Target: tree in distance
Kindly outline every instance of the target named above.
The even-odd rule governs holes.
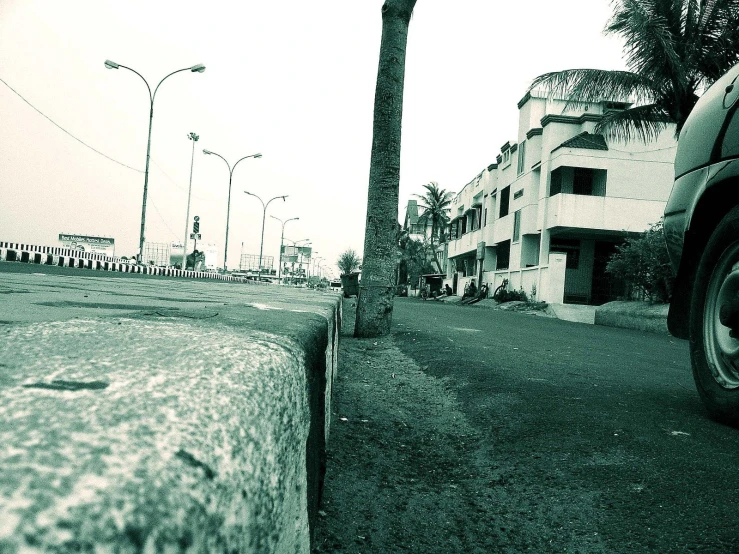
[[[348,249],[341,254],[337,260],[337,265],[342,275],[348,275],[357,271],[361,265],[361,259],[353,249]]]
[[[444,240],[444,231],[449,222],[450,205],[453,197],[453,193],[439,187],[437,182],[431,182],[423,186],[427,191],[422,195],[415,195],[420,201],[419,206],[424,210],[419,218],[419,222],[425,225],[431,224],[431,234],[429,238],[432,261],[436,267],[438,273],[442,273],[442,268],[436,256],[436,247]]]

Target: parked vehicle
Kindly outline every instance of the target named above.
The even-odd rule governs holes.
[[[664,231],[671,261],[676,277],[668,319],[668,328],[674,336],[690,340],[691,361],[694,379],[700,396],[713,418],[739,426],[739,64],[711,86],[695,106],[680,134],[675,163],[675,183],[665,211]]]

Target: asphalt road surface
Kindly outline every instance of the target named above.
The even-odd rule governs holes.
[[[687,342],[665,335],[574,323],[543,317],[410,299],[397,299],[393,319],[397,345],[431,376],[447,381],[454,388],[460,408],[481,439],[476,455],[486,460],[477,469],[490,475],[489,487],[501,491],[491,515],[506,551],[528,550],[573,551],[572,545],[581,545],[580,552],[739,552],[739,431],[710,421],[698,398],[691,377]],[[572,533],[581,534],[580,540],[573,540]]]

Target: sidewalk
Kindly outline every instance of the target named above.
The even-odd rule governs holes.
[[[615,301],[598,306],[575,304],[549,304],[545,311],[529,312],[538,315],[545,315],[566,321],[624,328],[661,333],[668,333],[666,321],[669,308],[669,304],[651,304],[646,302],[628,301]],[[524,303],[516,302],[511,302],[500,304],[489,298],[480,301],[470,306],[494,309],[520,311],[526,312]],[[441,297],[439,300],[451,305],[460,305],[461,296]]]

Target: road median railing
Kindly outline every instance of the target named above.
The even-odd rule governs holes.
[[[131,273],[195,279],[208,279],[239,282],[246,282],[246,278],[209,271],[195,271],[164,267],[138,265],[122,258],[87,252],[67,248],[0,241],[0,261],[16,262],[93,270]]]

